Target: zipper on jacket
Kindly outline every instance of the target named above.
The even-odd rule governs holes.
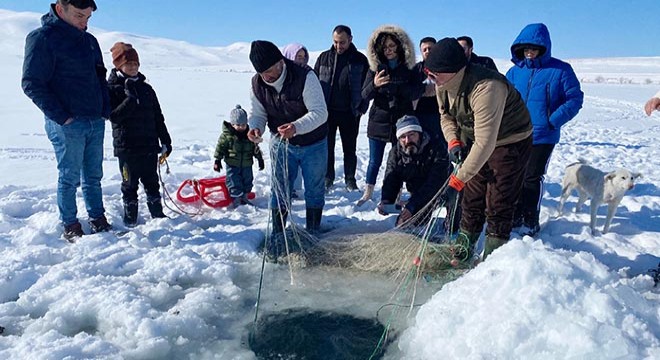
[[[525,98],[525,103],[527,104],[529,100],[529,96],[531,89],[533,78],[535,74],[536,70],[537,69],[533,69],[529,78],[527,86],[527,90]]]
[[[555,127],[551,124],[550,119],[551,112],[550,109],[550,103],[551,99],[550,92],[550,83],[546,84],[546,106],[547,120],[549,128],[554,131]]]

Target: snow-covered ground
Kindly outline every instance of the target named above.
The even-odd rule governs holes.
[[[418,300],[425,303],[394,325],[395,338],[384,357],[390,359],[484,358],[503,359],[660,359],[660,292],[646,272],[660,263],[660,130],[660,113],[647,118],[642,111],[643,103],[660,88],[660,57],[639,59],[588,59],[570,60],[584,81],[585,104],[577,118],[566,126],[549,166],[542,215],[543,228],[536,239],[517,236],[470,272],[443,287],[433,282],[420,281]],[[201,216],[151,220],[141,197],[139,226],[122,235],[107,233],[86,236],[73,246],[62,240],[56,205],[56,172],[54,155],[43,129],[43,116],[20,89],[23,42],[28,31],[38,26],[38,14],[0,11],[0,49],[4,55],[0,61],[0,117],[4,126],[0,138],[0,322],[0,359],[120,359],[254,359],[245,342],[247,328],[253,321],[261,267],[257,246],[267,226],[268,172],[255,172],[256,207],[241,207],[235,210],[203,208]],[[212,156],[222,122],[236,103],[248,106],[251,71],[246,43],[208,49],[186,43],[92,29],[99,39],[109,65],[109,49],[116,40],[132,42],[140,53],[142,69],[159,96],[175,146],[170,160],[172,173],[163,177],[171,194],[184,179],[214,177]],[[266,265],[260,311],[269,312],[301,307],[374,318],[380,307],[387,302],[398,284],[375,275],[319,268],[297,270],[292,282],[287,267]],[[621,202],[609,234],[590,235],[587,212],[555,218],[564,167],[582,157],[601,169],[628,168],[643,173],[639,183]],[[392,227],[394,218],[377,215],[374,202],[357,209],[354,204],[361,194],[344,191],[340,180],[327,196],[323,224],[339,223],[354,233],[384,231]],[[122,230],[121,181],[108,127],[106,131],[103,191],[107,215],[117,230]],[[365,116],[358,143],[358,184],[363,184],[368,156]],[[294,218],[304,223],[304,203],[294,202]],[[337,179],[343,179],[343,165],[338,143]],[[628,81],[596,81],[600,78],[632,79]],[[84,205],[79,197],[79,213],[84,220]],[[606,207],[599,209],[601,226]]]

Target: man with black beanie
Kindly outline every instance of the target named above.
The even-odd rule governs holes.
[[[465,261],[471,258],[483,227],[483,223],[487,221],[484,259],[496,248],[507,242],[510,235],[516,200],[521,190],[523,177],[531,149],[531,138],[532,130],[529,113],[517,90],[500,73],[468,63],[462,47],[455,38],[444,38],[433,46],[424,64],[428,75],[436,84],[436,93],[440,109],[442,131],[447,142],[450,160],[461,165],[450,177],[449,183],[442,195],[446,202],[458,201],[462,191],[462,214],[455,255],[457,261]]]
[[[250,59],[257,73],[252,79],[251,103],[252,107],[249,119],[250,130],[247,137],[252,141],[258,143],[267,126],[271,134],[272,185],[270,206],[272,211],[272,240],[283,241],[283,237],[277,235],[283,232],[289,209],[293,183],[300,167],[302,171],[305,191],[304,195],[306,207],[306,229],[313,233],[319,231],[323,207],[325,203],[324,181],[327,163],[327,109],[322,89],[316,74],[308,67],[304,67],[284,58],[281,52],[271,41],[258,40],[251,43]],[[276,260],[279,254],[275,251],[268,254]],[[283,248],[276,245],[271,249]]]

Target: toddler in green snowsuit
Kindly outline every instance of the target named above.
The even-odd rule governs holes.
[[[239,105],[236,106],[230,113],[230,117],[229,122],[223,121],[223,129],[217,144],[214,157],[215,157],[214,170],[218,172],[222,169],[222,165],[221,160],[224,159],[226,166],[226,184],[232,199],[232,203],[234,207],[245,204],[250,204],[246,196],[252,190],[253,184],[253,173],[252,169],[253,161],[253,157],[257,159],[260,171],[264,169],[264,162],[262,154],[258,146],[246,138],[250,127],[247,124],[247,112]]]

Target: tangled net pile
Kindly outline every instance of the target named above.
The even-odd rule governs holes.
[[[339,234],[328,233],[320,239],[291,223],[284,235],[285,247],[276,262],[289,264],[292,268],[311,266],[328,266],[379,273],[393,276],[397,278],[415,268],[420,275],[429,276],[443,275],[448,271],[465,269],[470,262],[466,261],[452,264],[453,254],[460,245],[452,240],[450,234],[457,231],[450,225],[445,226],[440,213],[444,206],[444,202],[437,193],[431,202],[410,219],[396,228],[381,233],[347,234],[345,229]],[[453,224],[452,217],[456,209],[449,209],[447,224]]]

